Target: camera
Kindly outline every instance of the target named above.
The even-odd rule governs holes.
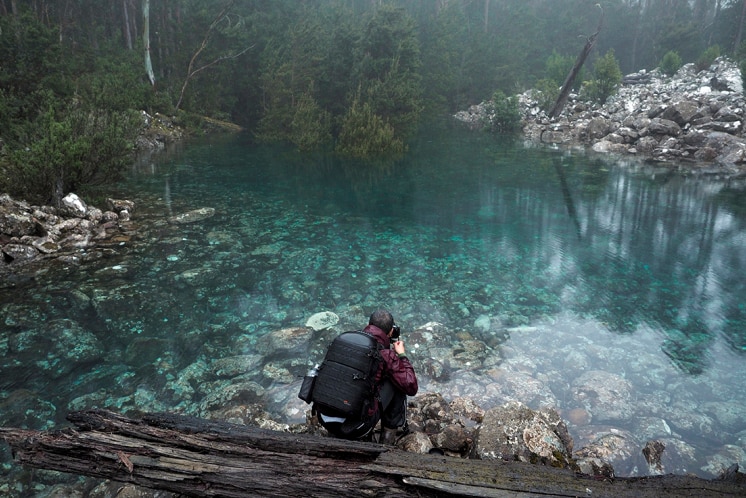
[[[400,327],[397,325],[393,325],[392,327],[393,331],[391,335],[391,339],[399,339],[401,331]]]

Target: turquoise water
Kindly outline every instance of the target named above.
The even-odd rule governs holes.
[[[202,139],[169,154],[136,163],[117,195],[137,202],[129,235],[100,260],[80,267],[56,268],[1,292],[6,328],[0,392],[0,425],[46,428],[62,425],[67,411],[100,406],[126,412],[162,410],[217,417],[230,407],[258,403],[280,422],[303,422],[305,405],[297,400],[298,377],[318,358],[334,333],[362,326],[370,312],[380,305],[393,311],[420,378],[421,391],[439,391],[449,399],[468,394],[486,408],[517,399],[534,408],[553,406],[569,419],[576,450],[611,428],[626,433],[636,456],[614,463],[619,475],[647,474],[639,450],[649,439],[666,438],[677,452],[666,471],[712,476],[729,461],[746,464],[746,398],[741,387],[746,369],[746,200],[743,184],[681,177],[656,167],[574,152],[524,146],[520,141],[446,127],[423,134],[402,159],[372,163],[299,153],[284,147],[257,145],[242,137]],[[337,313],[341,322],[332,330],[308,334],[294,343],[286,332],[303,326],[309,317],[320,310]],[[200,208],[215,208],[215,215],[191,224],[168,223],[170,217]],[[1,453],[4,472],[14,473],[9,455]],[[605,386],[616,392],[607,401],[599,391]],[[610,376],[596,386],[597,371]]]

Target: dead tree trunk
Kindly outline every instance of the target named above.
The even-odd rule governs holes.
[[[143,0],[142,4],[143,16],[143,33],[144,55],[144,60],[146,72],[149,80],[152,86],[155,86],[155,77],[152,64],[150,45],[150,4],[149,0]]]
[[[604,13],[599,3],[598,5],[601,10],[601,15],[597,29],[587,40],[583,49],[577,58],[562,87],[559,95],[554,105],[549,114],[549,118],[556,118],[562,111],[566,104],[573,85],[576,78],[583,66],[587,58],[594,46],[597,38],[602,28],[604,19]]]
[[[18,462],[29,466],[119,481],[190,496],[236,497],[255,496],[433,497],[438,496],[519,497],[526,496],[663,497],[686,496],[711,497],[744,496],[746,492],[746,477],[736,470],[725,480],[706,480],[688,476],[669,476],[629,479],[599,480],[560,469],[516,462],[471,460],[441,456],[408,453],[379,444],[346,441],[303,434],[284,433],[195,418],[164,414],[148,414],[138,421],[102,410],[71,413],[68,418],[76,427],[44,432],[0,427],[0,437],[9,443]]]

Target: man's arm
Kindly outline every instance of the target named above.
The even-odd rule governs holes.
[[[410,361],[406,355],[403,341],[396,341],[394,344],[394,349],[390,354],[387,362],[389,369],[389,374],[392,381],[399,389],[409,396],[414,396],[418,390],[418,383],[414,369]]]

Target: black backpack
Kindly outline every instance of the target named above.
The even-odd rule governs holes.
[[[320,367],[313,389],[312,400],[322,413],[335,416],[367,418],[367,413],[378,393],[375,377],[382,360],[380,352],[382,347],[372,335],[359,331],[341,333],[329,346],[325,358]]]

